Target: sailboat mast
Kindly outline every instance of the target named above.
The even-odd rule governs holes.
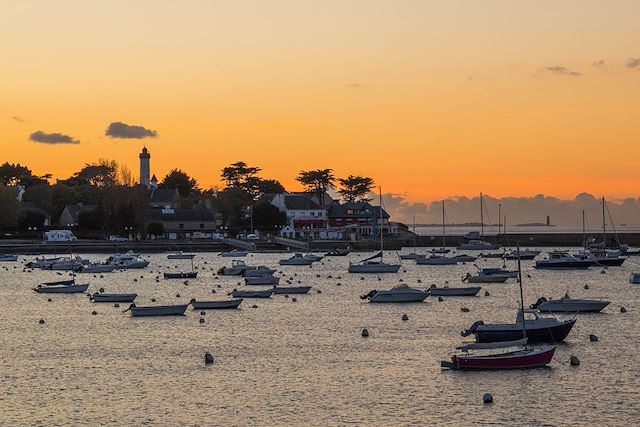
[[[416,242],[416,223],[415,214],[413,217],[413,238],[414,248],[414,252],[415,254]]]
[[[582,213],[582,225],[583,243],[583,247],[585,251],[587,249],[586,238],[585,219],[585,212],[583,208]]]
[[[502,234],[501,233],[501,203],[499,203],[498,206],[499,210],[498,215],[498,235]]]
[[[481,228],[481,237],[484,237],[483,228],[484,230],[483,217],[483,196],[481,192],[480,194],[480,210]]]
[[[379,209],[380,209],[379,215],[380,221],[379,227],[380,231],[380,243],[381,257],[381,261],[382,263],[383,255],[383,231],[382,224],[383,220],[382,209],[382,198],[381,187],[379,187],[379,201],[380,205]]]
[[[520,292],[520,305],[521,315],[523,334],[523,338],[527,337],[526,331],[525,318],[524,306],[523,297],[522,274],[521,266],[520,251],[519,242],[517,245],[517,250],[518,272],[518,280]]]
[[[445,224],[445,202],[446,201],[442,200],[442,220],[443,240],[443,249],[446,248],[446,243]]]
[[[606,227],[605,208],[605,199],[606,198],[602,197],[602,209],[603,229],[603,249],[606,249],[607,245],[606,244]]]

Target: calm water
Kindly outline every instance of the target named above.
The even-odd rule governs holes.
[[[132,318],[111,304],[92,304],[84,294],[53,296],[53,303],[30,289],[41,281],[59,279],[55,272],[24,272],[18,263],[0,264],[0,329],[1,425],[467,425],[486,424],[519,425],[639,425],[640,356],[639,344],[640,286],[628,284],[630,271],[640,271],[639,259],[629,259],[623,267],[569,272],[534,271],[529,261],[524,264],[531,276],[524,285],[528,305],[541,295],[558,297],[568,289],[572,296],[606,298],[612,302],[600,315],[581,315],[566,343],[559,346],[556,360],[549,369],[496,372],[444,372],[439,365],[463,341],[458,332],[475,321],[513,321],[517,304],[517,284],[485,284],[491,295],[468,298],[429,299],[424,304],[378,305],[363,303],[358,296],[372,289],[388,289],[402,279],[409,284],[457,284],[465,273],[475,269],[472,265],[446,266],[415,266],[412,261],[403,261],[407,272],[365,278],[345,272],[349,261],[361,259],[366,254],[352,254],[346,258],[328,258],[312,267],[280,267],[289,278],[314,286],[310,294],[297,297],[297,303],[280,295],[267,300],[245,300],[240,310],[200,312],[189,310],[186,316],[175,318]],[[146,305],[155,297],[158,304],[225,297],[237,285],[238,277],[214,277],[214,271],[232,261],[212,254],[198,254],[199,278],[185,286],[181,280],[154,282],[161,265],[189,267],[189,261],[168,261],[164,255],[148,255],[152,263],[147,270],[109,273],[102,278],[86,275],[92,292],[104,287],[107,292],[138,292],[138,305]],[[285,255],[261,254],[245,258],[247,263],[273,266]],[[582,359],[579,368],[564,364],[572,353]],[[205,365],[202,357],[207,350],[217,358],[214,365]],[[493,392],[494,404],[482,405],[482,394]],[[500,266],[500,260],[487,260],[478,264]],[[370,338],[360,337],[363,326],[370,330]],[[599,342],[589,342],[588,334],[598,334]],[[629,310],[624,315],[618,311],[621,305]],[[405,312],[410,321],[400,320]],[[86,255],[96,260],[106,257]]]

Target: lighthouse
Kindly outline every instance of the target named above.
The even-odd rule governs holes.
[[[148,188],[150,187],[150,154],[145,146],[139,156],[140,160],[140,184]]]

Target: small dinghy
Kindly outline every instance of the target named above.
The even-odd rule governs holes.
[[[137,298],[137,294],[133,293],[134,294],[115,294],[99,293],[95,293],[89,297],[93,302],[97,303],[106,302],[116,302],[131,303]]]
[[[42,283],[42,286],[67,286],[72,285],[76,282],[75,281],[74,279],[70,279],[68,280],[56,281],[50,282],[46,282]]]
[[[548,300],[543,297],[539,298],[537,302],[530,307],[533,309],[537,309],[542,312],[562,312],[567,313],[580,312],[584,313],[588,312],[592,313],[599,312],[611,303],[608,301],[581,299],[571,299],[567,293],[561,299],[552,299]]]
[[[422,255],[418,256],[415,260],[417,265],[455,265],[460,261],[454,257],[449,257],[442,255],[435,255],[433,254],[429,256]]]
[[[479,270],[479,275],[484,276],[494,276],[492,275],[506,276],[510,278],[517,278],[518,276],[518,271],[513,270],[513,271],[500,268],[483,268]]]
[[[229,294],[235,298],[270,298],[273,293],[273,289],[258,291],[244,291],[235,289]]]
[[[460,287],[456,288],[446,287],[440,288],[434,284],[427,290],[431,296],[474,296],[480,291],[481,287]]]
[[[244,280],[246,285],[276,285],[279,283],[280,279],[279,277],[275,277],[268,275],[270,276],[254,277],[245,277]]]
[[[40,293],[81,293],[86,291],[89,285],[87,284],[82,284],[78,285],[73,284],[69,285],[54,285],[44,286],[40,285],[32,290]]]
[[[124,312],[130,311],[132,317],[159,316],[176,316],[184,314],[189,304],[181,305],[152,306],[141,307],[137,307],[135,304],[131,304]]]
[[[164,272],[163,274],[165,279],[195,279],[197,276],[197,272],[180,272],[176,273]]]
[[[230,267],[225,266],[220,268],[217,273],[221,275],[242,275],[244,271],[253,267],[248,266],[244,261],[240,260],[232,260],[232,266]]]
[[[462,281],[466,281],[469,283],[503,283],[507,281],[510,277],[507,275],[501,275],[497,274],[493,275],[471,275],[469,272],[465,277],[463,277]]]
[[[473,262],[477,260],[477,257],[468,255],[464,255],[460,254],[462,255],[457,255],[450,258],[452,258],[457,260],[457,262]]]
[[[274,287],[273,290],[273,294],[281,295],[284,294],[306,294],[310,291],[311,287],[312,286],[296,286],[292,287]]]
[[[237,309],[244,299],[236,299],[220,301],[197,301],[193,299],[189,302],[194,309],[200,309],[204,310],[209,309]]]

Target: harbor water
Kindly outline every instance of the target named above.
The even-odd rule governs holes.
[[[441,370],[440,360],[449,360],[457,346],[472,339],[460,337],[460,331],[481,318],[484,322],[514,322],[518,305],[518,284],[512,279],[503,284],[486,284],[476,298],[429,298],[422,304],[369,304],[358,298],[373,289],[386,290],[402,281],[412,287],[445,286],[462,286],[461,277],[477,268],[471,263],[448,266],[419,266],[405,259],[398,274],[364,275],[347,273],[348,264],[370,255],[353,253],[345,257],[327,257],[311,266],[277,266],[285,254],[251,254],[243,260],[248,264],[277,268],[282,282],[313,286],[308,295],[275,295],[268,299],[245,299],[238,310],[211,310],[202,315],[189,307],[184,317],[134,318],[112,304],[93,304],[85,294],[45,295],[31,291],[38,283],[66,278],[68,273],[23,269],[24,256],[17,262],[0,262],[0,381],[0,425],[158,425],[162,426],[237,425],[381,425],[595,425],[624,426],[640,424],[640,286],[628,283],[631,272],[640,272],[640,257],[628,259],[622,267],[592,268],[581,271],[543,271],[533,269],[533,261],[523,261],[525,305],[533,304],[540,296],[560,298],[567,290],[573,298],[607,299],[612,303],[599,314],[581,314],[565,343],[560,344],[550,368],[493,372],[466,372]],[[216,276],[216,270],[232,262],[214,253],[196,254],[197,280],[163,280],[163,271],[191,271],[190,260],[167,260],[166,254],[143,255],[151,264],[145,270],[129,270],[100,275],[78,274],[77,282],[90,284],[89,291],[138,293],[137,306],[186,303],[192,300],[226,299],[233,288],[245,288],[238,276]],[[502,266],[502,259],[477,260],[478,267]],[[484,393],[492,393],[495,401],[488,406],[481,401]],[[581,366],[569,366],[570,355],[579,357]],[[216,358],[213,364],[203,363],[206,351]],[[105,255],[81,254],[93,260],[105,260]],[[398,262],[396,252],[387,252],[385,259]],[[370,337],[362,338],[361,329],[368,328]],[[589,342],[590,333],[599,336],[598,342]]]

